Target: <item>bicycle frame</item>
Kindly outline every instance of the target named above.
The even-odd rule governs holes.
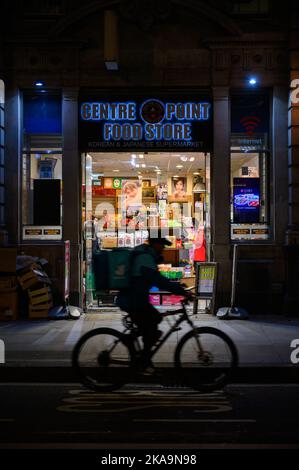
[[[180,316],[171,327],[158,341],[153,347],[150,354],[150,358],[152,358],[168,339],[177,329],[181,323],[186,321],[191,328],[191,329],[195,330],[194,324],[188,315],[184,303],[182,303],[182,308],[174,311],[166,312],[165,316],[176,315],[180,315]],[[204,353],[202,348],[199,339],[195,334],[195,339],[197,343],[200,353]],[[138,337],[134,339],[138,346],[138,350],[141,351],[141,347],[139,342]],[[127,328],[124,332],[125,332],[129,329]]]

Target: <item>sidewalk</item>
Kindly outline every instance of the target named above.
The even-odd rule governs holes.
[[[103,326],[123,330],[120,313],[101,313],[83,314],[79,320],[44,320],[9,322],[0,322],[0,339],[4,341],[5,347],[5,364],[0,365],[2,379],[8,375],[14,377],[13,370],[22,370],[24,374],[26,369],[55,369],[57,374],[62,375],[64,367],[71,370],[71,353],[74,345],[83,334],[92,329]],[[225,321],[203,314],[192,318],[196,318],[195,322],[197,326],[213,326],[227,333],[234,342],[238,350],[240,369],[245,370],[260,368],[261,371],[274,367],[273,372],[278,368],[287,368],[293,379],[299,378],[299,366],[293,365],[290,358],[292,350],[290,346],[292,341],[299,338],[299,320],[290,320],[280,317],[263,316],[253,317],[245,321],[235,320]],[[175,348],[179,340],[189,329],[188,325],[182,324],[182,330],[175,333],[171,336],[155,357],[155,365],[171,368]],[[168,326],[165,319],[159,329],[167,330]]]

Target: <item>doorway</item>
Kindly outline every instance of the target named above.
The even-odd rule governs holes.
[[[172,243],[164,252],[164,263],[158,267],[166,277],[182,279],[185,284],[194,285],[194,261],[210,261],[211,228],[210,223],[210,154],[197,152],[138,152],[134,153],[130,152],[98,152],[82,154],[82,204],[83,252],[82,289],[85,309],[91,310],[106,306],[113,307],[115,300],[115,292],[100,292],[96,291],[92,260],[93,250],[106,250],[123,247],[132,248],[145,242],[150,230],[162,229]]]

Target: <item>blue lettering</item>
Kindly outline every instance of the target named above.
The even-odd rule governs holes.
[[[153,124],[146,124],[145,127],[145,138],[148,142],[149,141],[155,140],[155,130],[154,132],[155,125]]]

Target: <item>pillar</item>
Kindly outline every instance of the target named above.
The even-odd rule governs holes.
[[[288,223],[288,212],[286,208],[288,205],[288,154],[287,150],[288,142],[288,138],[286,126],[288,109],[288,89],[284,86],[274,86],[273,91],[272,132],[272,142],[273,154],[269,157],[273,162],[273,183],[274,187],[272,192],[275,196],[274,213],[270,215],[274,220],[274,237],[276,245],[281,246],[285,244],[285,235]],[[270,169],[272,162],[270,160]]]
[[[299,245],[299,98],[299,92],[293,94],[294,90],[291,85],[296,81],[295,86],[299,88],[299,7],[297,2],[292,1],[291,29],[290,38],[290,80],[291,84],[289,106],[289,134],[288,138],[289,158],[289,219],[287,237],[287,241],[289,245]]]
[[[63,91],[62,116],[63,130],[63,229],[63,236],[64,240],[70,240],[71,255],[70,280],[70,305],[81,305],[81,208],[81,165],[80,156],[78,148],[78,88],[65,88]]]
[[[5,212],[6,228],[8,232],[8,242],[15,245],[19,243],[21,218],[21,209],[20,205],[21,195],[20,163],[21,159],[21,148],[20,121],[21,117],[20,94],[18,89],[12,83],[6,83],[5,110]]]
[[[229,305],[231,285],[230,233],[230,111],[229,88],[225,86],[218,86],[213,88],[213,105],[214,127],[214,149],[211,161],[212,170],[211,187],[211,211],[212,245],[212,259],[219,263],[217,296],[216,303],[216,308]]]

